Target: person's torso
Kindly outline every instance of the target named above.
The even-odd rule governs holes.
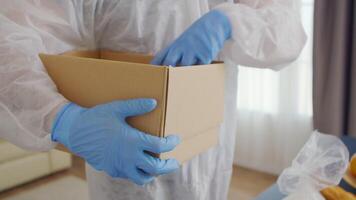
[[[114,17],[101,35],[99,37],[98,35],[100,47],[125,51],[130,51],[148,53],[156,53],[174,40],[187,28],[195,21],[209,10],[211,6],[216,5],[216,0],[211,4],[206,0],[152,0],[148,1],[136,0],[117,1]]]

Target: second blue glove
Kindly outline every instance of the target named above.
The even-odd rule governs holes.
[[[231,37],[231,27],[229,19],[223,12],[216,10],[212,10],[203,16],[189,27],[187,30],[170,45],[166,48],[159,52],[151,62],[151,64],[158,65],[174,66],[181,65],[183,66],[199,64],[209,64],[214,60],[226,41]]]

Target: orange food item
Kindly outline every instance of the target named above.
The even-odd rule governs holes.
[[[356,196],[348,192],[347,192],[338,186],[334,186],[325,189],[321,191],[321,193],[324,197],[327,200],[356,200]]]
[[[350,165],[350,170],[352,175],[356,178],[356,154],[354,154],[351,160]]]

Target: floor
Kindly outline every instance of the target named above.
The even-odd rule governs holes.
[[[228,199],[231,200],[250,200],[252,199],[262,192],[271,185],[276,182],[277,178],[276,176],[271,175],[255,171],[240,167],[234,167],[234,169],[232,179],[230,185],[230,189]]]
[[[228,200],[251,200],[260,193],[276,181],[276,177],[274,176],[259,172],[240,167],[234,167],[234,170],[231,182],[229,195]],[[43,185],[64,176],[69,176],[73,175],[83,179],[85,179],[84,164],[82,160],[74,157],[73,162],[73,166],[71,169],[56,173],[29,183],[4,192],[0,193],[0,200],[6,197],[10,197],[21,192],[30,190],[38,186]]]

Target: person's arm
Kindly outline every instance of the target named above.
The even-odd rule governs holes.
[[[224,3],[216,7],[204,15],[195,22],[167,47],[159,52],[152,61],[151,64],[160,65],[182,66],[198,64],[210,64],[222,50],[224,59],[228,59],[236,64],[257,67],[268,67],[274,69],[278,69],[282,66],[296,59],[304,46],[306,38],[303,28],[301,24],[296,4],[298,0],[245,0],[238,3]]]
[[[63,104],[66,100],[57,92],[54,84],[46,72],[38,56],[38,52],[45,52],[45,47],[41,38],[34,30],[20,25],[3,15],[0,15],[0,22],[1,26],[0,33],[0,116],[2,123],[0,123],[0,137],[24,149],[36,151],[46,151],[56,146],[50,139],[50,119],[54,110],[58,109],[59,105]]]
[[[71,7],[65,8],[66,6],[51,2],[44,2],[38,5],[28,2],[15,3],[14,1],[3,1],[0,10],[0,123],[0,138],[4,139],[24,149],[35,151],[46,151],[54,147],[55,143],[51,141],[50,134],[52,122],[59,108],[67,102],[65,98],[57,92],[56,86],[48,75],[38,56],[39,53],[61,53],[78,47],[82,42],[82,35],[76,18],[70,18],[69,15],[74,14],[75,9]]]
[[[223,51],[225,56],[237,64],[242,65],[256,67],[268,67],[274,69],[278,69],[282,66],[295,60],[298,56],[303,48],[306,41],[306,35],[302,26],[299,11],[299,0],[240,0],[239,3],[224,3],[214,8],[221,11],[229,18],[232,29],[231,39],[226,42]]]

